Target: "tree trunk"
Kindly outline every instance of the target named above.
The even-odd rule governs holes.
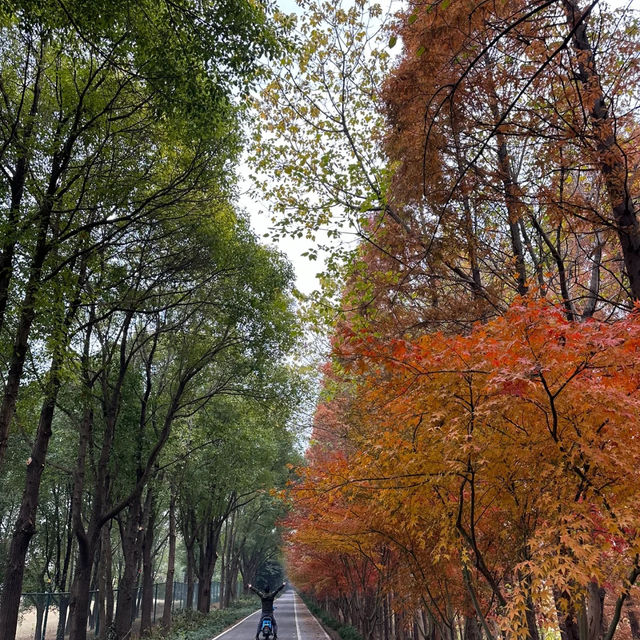
[[[221,573],[221,584],[220,607],[227,608],[234,596],[234,587],[233,583],[237,578],[237,574],[236,559],[234,553],[236,531],[235,527],[236,515],[235,510],[226,524],[225,541],[223,552],[223,570]]]
[[[634,201],[629,190],[629,179],[627,175],[627,159],[617,140],[615,119],[607,108],[607,101],[596,64],[595,57],[587,32],[588,18],[578,5],[578,0],[563,0],[567,22],[573,33],[572,38],[573,46],[577,53],[578,69],[577,79],[584,88],[583,100],[585,109],[589,114],[597,150],[597,159],[600,165],[600,172],[605,183],[615,225],[622,250],[626,273],[629,279],[632,299],[640,300],[640,231]]]
[[[86,406],[83,415],[79,430],[79,443],[74,474],[74,484],[72,496],[72,517],[74,533],[78,541],[78,551],[76,568],[70,594],[69,611],[69,626],[70,640],[86,640],[86,629],[89,610],[91,577],[92,566],[99,540],[98,517],[102,502],[100,487],[96,482],[95,494],[90,523],[86,532],[82,520],[82,509],[83,501],[85,460],[93,423],[93,413],[90,406]]]
[[[83,495],[84,489],[86,460],[92,436],[94,415],[90,400],[86,399],[83,418],[79,430],[78,451],[74,473],[74,485],[72,499],[73,529],[79,545],[78,565],[72,586],[70,602],[70,640],[86,640],[87,620],[89,615],[91,574],[92,565],[103,528],[110,518],[105,518],[104,510],[110,483],[109,465],[119,404],[119,384],[124,375],[121,367],[118,382],[112,396],[108,398],[104,412],[105,427],[100,453],[96,467],[96,475],[88,527],[85,532],[82,514],[84,505]],[[90,313],[91,320],[86,329],[83,362],[83,376],[87,385],[84,393],[89,399],[92,393],[92,384],[86,382],[92,378],[88,371],[89,355],[93,326],[93,312]],[[110,587],[107,592],[107,618],[102,624],[104,631],[109,627],[113,612],[113,595]],[[110,553],[110,540],[104,551]],[[126,336],[128,326],[125,322],[124,335]],[[110,573],[110,559],[107,569]],[[111,600],[111,613],[108,609]],[[112,583],[110,574],[108,582]]]
[[[168,562],[165,588],[164,605],[162,619],[162,627],[167,630],[171,627],[171,608],[173,597],[173,585],[175,574],[176,536],[175,503],[175,493],[172,487],[169,509],[169,541]]]
[[[103,542],[102,546],[104,559],[106,588],[105,599],[106,616],[105,619],[105,626],[109,627],[113,624],[114,612],[115,608],[114,597],[112,568],[111,525],[102,530]]]
[[[576,623],[573,604],[571,597],[567,592],[560,592],[554,588],[553,593],[558,619],[558,624],[561,634],[562,640],[580,640],[580,636],[578,627]]]
[[[223,520],[215,518],[209,521],[206,526],[204,539],[199,541],[199,553],[198,574],[199,584],[197,609],[202,613],[209,613],[211,604],[211,583],[217,558],[217,549]]]
[[[82,262],[80,269],[75,291],[70,304],[57,327],[61,331],[54,349],[45,390],[45,396],[41,409],[35,438],[28,461],[24,488],[18,518],[16,522],[6,561],[5,576],[0,597],[0,636],[5,640],[11,640],[15,637],[27,550],[31,539],[35,532],[35,526],[41,481],[52,431],[53,418],[58,395],[62,382],[62,372],[71,324],[80,304],[80,295],[86,276],[86,262]],[[8,396],[6,391],[3,401],[0,424],[0,465],[6,446],[6,434],[2,430],[10,424],[1,422],[7,418],[10,423],[14,410],[17,397],[13,399],[13,409],[6,414]],[[31,276],[39,281],[42,264],[36,267],[32,266]],[[46,229],[44,235],[39,233],[38,242],[46,240]],[[49,224],[48,219],[51,212],[49,208],[47,215],[46,228]],[[23,316],[20,321],[21,325],[26,316],[23,308]],[[14,345],[13,358],[17,356]],[[25,300],[30,296],[27,290]],[[23,344],[26,351],[27,342]],[[32,307],[36,302],[33,298]],[[19,326],[18,334],[22,330]]]
[[[143,539],[142,550],[143,574],[140,636],[141,636],[151,629],[152,623],[153,599],[153,560],[152,556],[153,550],[156,512],[155,509],[155,500],[151,494],[149,509],[149,513]]]
[[[71,504],[70,506],[67,527],[67,536],[65,556],[62,570],[56,583],[56,587],[61,593],[59,597],[59,613],[56,634],[56,640],[64,640],[69,601],[69,597],[66,593],[67,589],[67,582],[73,549],[72,511]]]
[[[198,580],[198,593],[197,610],[202,613],[209,613],[211,604],[211,583],[215,567],[215,563],[217,558],[217,552],[210,552],[210,546],[200,544],[200,562]]]
[[[17,626],[27,550],[31,539],[35,532],[35,526],[40,484],[51,434],[52,421],[57,397],[61,382],[60,375],[61,361],[55,357],[51,367],[49,389],[41,409],[38,427],[35,439],[27,465],[26,479],[19,514],[14,529],[6,562],[5,577],[0,598],[0,637],[4,640],[14,640]]]
[[[193,543],[187,547],[187,557],[186,578],[187,584],[186,605],[186,609],[193,610],[195,571],[194,543]]]
[[[122,547],[122,552],[124,559],[124,570],[119,583],[114,627],[116,640],[123,640],[127,637],[131,630],[136,602],[137,588],[137,575],[140,554],[139,533],[142,510],[139,497],[135,497],[130,508],[127,520],[125,524],[120,523],[120,527]]]
[[[57,159],[51,170],[50,183],[37,217],[38,223],[37,240],[29,270],[29,276],[20,310],[9,367],[6,377],[3,398],[0,407],[0,468],[2,468],[7,447],[9,429],[15,413],[18,396],[18,392],[23,373],[24,365],[28,352],[28,346],[33,322],[36,316],[36,302],[41,285],[42,270],[47,256],[52,249],[47,240],[54,201],[54,196],[62,169]],[[57,357],[61,357],[61,350]]]
[[[46,606],[45,599],[46,596],[37,597],[35,601],[36,613],[36,623],[34,636],[34,640],[42,640],[42,629],[45,607]]]
[[[42,63],[45,47],[45,43],[41,40],[36,70],[33,76],[32,100],[28,118],[22,128],[23,137],[20,143],[15,165],[10,182],[11,190],[11,196],[4,236],[0,241],[2,249],[0,256],[0,332],[4,325],[4,317],[9,295],[9,288],[13,275],[13,263],[17,241],[16,232],[19,226],[20,213],[22,206],[26,181],[30,168],[30,150],[36,118],[40,104],[42,71],[43,67]],[[22,100],[27,95],[27,87],[25,83],[22,89]],[[34,45],[30,35],[29,40],[29,49]]]
[[[480,625],[475,615],[465,616],[464,628],[463,635],[463,640],[482,640],[482,634]]]
[[[226,599],[226,590],[227,556],[227,546],[228,538],[226,535],[222,551],[220,574],[219,601],[220,608],[225,608],[226,606],[224,603]]]
[[[531,640],[539,640],[539,633],[536,620],[535,607],[531,592],[531,581],[529,576],[518,573],[518,579],[524,587],[526,591],[526,608],[525,615],[527,623],[528,637]]]
[[[86,631],[90,600],[90,593],[92,561],[97,545],[89,541],[80,552],[78,556],[76,569],[72,585],[69,609],[70,621],[69,640],[86,640]]]
[[[598,640],[603,637],[604,629],[603,607],[604,605],[605,590],[592,580],[588,587],[588,605],[587,628],[587,640]]]
[[[98,637],[101,640],[106,638],[107,631],[113,620],[113,596],[111,576],[111,564],[112,560],[110,532],[108,527],[103,527],[101,534],[100,552],[100,565],[98,579],[99,603],[98,602],[100,626]]]
[[[504,199],[507,215],[509,232],[515,264],[514,268],[517,275],[517,290],[520,295],[526,295],[528,290],[525,255],[521,236],[519,223],[524,214],[524,207],[521,195],[522,192],[513,169],[506,138],[502,130],[498,127],[496,133],[497,149],[498,173],[504,189]],[[501,116],[498,105],[498,100],[494,85],[488,88],[488,98],[491,111],[496,123],[499,122]]]
[[[56,640],[64,640],[66,626],[68,617],[69,601],[69,597],[63,594],[59,596],[59,614],[57,627],[56,634]]]
[[[629,621],[632,638],[634,640],[640,640],[640,623],[636,612],[635,603],[631,598],[628,598],[626,604],[626,611]]]

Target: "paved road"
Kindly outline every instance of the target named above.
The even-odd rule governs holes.
[[[291,589],[287,589],[280,598],[275,601],[275,615],[278,626],[278,640],[330,640],[322,628],[309,611],[297,594]],[[254,640],[260,615],[258,609],[257,611],[216,637],[214,640]]]

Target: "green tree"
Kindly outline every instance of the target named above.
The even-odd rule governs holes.
[[[233,181],[229,170],[240,149],[241,98],[260,66],[278,47],[279,36],[268,8],[258,3],[233,0],[225,3],[105,2],[13,2],[3,4],[1,15],[0,74],[2,99],[0,109],[0,355],[4,378],[0,403],[0,469],[6,474],[7,447],[26,382],[41,379],[43,387],[22,496],[9,547],[0,604],[0,627],[3,637],[14,638],[26,553],[34,532],[39,491],[61,388],[69,381],[79,360],[78,342],[97,339],[85,329],[105,321],[90,314],[105,301],[117,336],[116,319],[124,321],[125,333],[136,329],[129,299],[116,300],[133,281],[126,278],[127,261],[148,262],[146,272],[136,271],[140,278],[153,278],[154,261],[169,249],[176,263],[179,243],[192,236],[177,233],[182,225],[215,224],[211,219],[189,217],[194,210],[206,208],[234,218],[227,205]],[[147,279],[133,287],[133,291],[147,290],[149,302],[166,283]],[[142,314],[162,310],[162,304],[132,307]],[[171,268],[154,272],[169,277]],[[234,224],[225,227],[233,235]]]

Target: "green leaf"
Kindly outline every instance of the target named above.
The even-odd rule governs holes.
[[[393,48],[396,45],[397,41],[397,36],[394,35],[390,37],[389,44],[389,48]]]
[[[411,25],[415,23],[418,17],[419,16],[415,13],[414,13],[410,15],[408,19],[408,24]]]

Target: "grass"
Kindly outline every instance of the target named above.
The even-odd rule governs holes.
[[[257,609],[255,598],[242,598],[225,609],[213,610],[208,614],[203,614],[196,611],[190,611],[182,612],[174,616],[171,629],[168,633],[159,628],[154,629],[148,637],[152,640],[209,640],[223,631],[230,626],[252,613]]]

